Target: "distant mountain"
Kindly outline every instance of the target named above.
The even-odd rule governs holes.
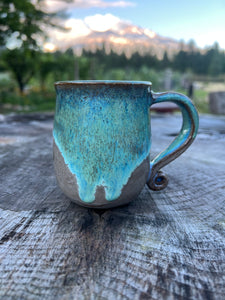
[[[83,49],[95,52],[96,50],[104,47],[107,54],[112,50],[119,54],[124,53],[129,58],[133,53],[137,52],[142,55],[149,53],[153,55],[157,55],[158,58],[162,58],[166,50],[169,57],[180,50],[182,45],[183,50],[188,50],[188,46],[172,38],[162,36],[147,28],[143,28],[129,22],[130,21],[123,20],[111,14],[99,15],[101,14],[95,14],[97,15],[85,17],[84,19],[78,19],[70,18],[65,22],[65,26],[68,30],[61,32],[56,29],[52,29],[49,33],[50,39],[50,43],[49,43],[43,47],[48,51],[53,51],[57,49],[61,50],[65,50],[71,47],[77,55],[81,55]]]
[[[163,37],[148,29],[144,29],[140,27],[129,24],[123,24],[122,29],[121,27],[102,32],[96,31],[91,30],[88,35],[73,39],[71,39],[69,43],[63,44],[63,47],[66,48],[71,47],[77,55],[81,54],[83,49],[88,50],[95,52],[97,48],[100,49],[104,46],[107,53],[108,53],[112,50],[119,54],[124,52],[128,58],[136,51],[142,55],[149,53],[157,55],[157,57],[162,58],[165,51],[167,51],[168,57],[179,51],[180,47],[180,42],[174,39],[167,37]]]

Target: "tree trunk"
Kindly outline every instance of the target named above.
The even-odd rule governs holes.
[[[24,91],[25,85],[22,80],[23,79],[18,79],[18,83],[21,96],[22,95],[24,95]]]

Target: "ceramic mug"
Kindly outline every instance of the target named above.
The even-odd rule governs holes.
[[[167,186],[168,178],[159,170],[164,166],[176,158],[188,148],[196,136],[198,128],[198,114],[190,99],[183,95],[175,92],[157,93],[151,92],[151,82],[133,81],[64,81],[55,83],[57,98],[53,133],[54,143],[53,150],[55,171],[58,183],[63,192],[76,203],[87,207],[102,208],[107,208],[125,204],[136,198],[147,182],[150,189],[159,190]],[[183,124],[180,132],[170,145],[155,158],[150,161],[151,132],[149,109],[154,103],[169,101],[176,103],[180,107],[183,118]]]

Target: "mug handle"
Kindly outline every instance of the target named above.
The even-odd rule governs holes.
[[[150,172],[149,177],[147,183],[148,187],[153,190],[161,190],[167,186],[168,182],[166,175],[161,172],[160,169],[175,159],[183,153],[191,144],[195,138],[197,134],[199,122],[199,119],[197,111],[195,107],[189,98],[182,94],[173,92],[167,92],[163,93],[152,93],[152,101],[151,105],[162,102],[173,102],[178,105],[180,109],[182,114],[183,122],[182,127],[178,135],[167,148],[157,155],[150,163]]]

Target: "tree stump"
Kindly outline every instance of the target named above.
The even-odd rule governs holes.
[[[72,203],[62,193],[57,185],[52,164],[52,117],[35,119],[31,119],[24,117],[15,119],[6,117],[0,125],[0,280],[0,299],[118,299],[225,299],[225,171],[224,151],[225,147],[225,117],[201,116],[199,135],[191,147],[180,157],[165,168],[169,178],[169,185],[165,190],[158,192],[150,191],[146,186],[139,197],[127,206],[104,210],[96,210],[84,208]],[[181,125],[180,115],[153,115],[152,120],[152,129],[153,133],[152,150],[156,154],[164,148],[177,133]]]

